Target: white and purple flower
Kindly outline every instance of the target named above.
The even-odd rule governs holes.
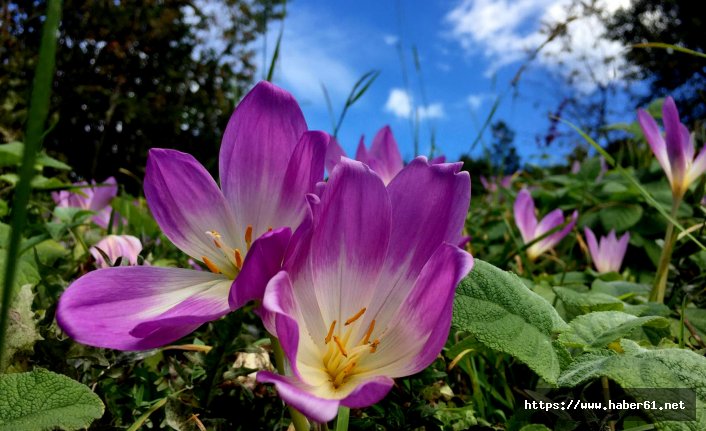
[[[288,376],[264,371],[258,373],[258,381],[274,383],[284,400],[313,420],[325,422],[335,417],[339,406],[361,408],[376,403],[388,393],[395,378],[411,375],[425,369],[437,356],[448,337],[455,287],[473,266],[472,256],[458,247],[470,199],[470,178],[467,172],[460,172],[461,163],[433,165],[420,156],[399,172],[386,188],[380,175],[362,163],[344,158],[334,168],[328,181],[316,195],[309,195],[310,211],[308,218],[295,233],[281,271],[272,278],[265,291],[261,313],[266,328],[279,339],[290,365]]]
[[[599,273],[619,272],[621,266],[626,252],[630,236],[627,231],[619,240],[616,236],[615,230],[611,230],[607,237],[601,237],[599,242],[590,228],[585,227],[584,231],[586,236],[588,246],[594,266]]]
[[[694,137],[689,132],[686,126],[681,123],[676,105],[672,97],[668,97],[664,100],[663,109],[663,122],[665,130],[665,137],[663,137],[655,120],[649,113],[642,109],[638,110],[638,119],[646,139],[659,163],[667,175],[673,194],[677,199],[681,199],[689,186],[693,182],[706,171],[706,146],[695,157],[695,148]]]
[[[181,338],[205,322],[216,319],[254,299],[261,299],[266,283],[278,271],[293,228],[298,226],[307,212],[306,194],[314,191],[317,182],[323,180],[324,162],[329,136],[322,132],[309,132],[301,110],[291,94],[264,81],[255,86],[239,105],[228,123],[221,146],[219,161],[221,189],[202,165],[189,155],[175,150],[150,149],[144,185],[146,200],[157,222],[166,236],[179,248],[194,259],[203,263],[210,271],[141,266],[100,269],[89,273],[75,281],[60,298],[57,319],[62,329],[80,343],[124,350],[139,350],[157,347]]]
[[[95,260],[96,266],[100,268],[111,268],[118,258],[122,258],[121,264],[132,265],[137,265],[137,259],[142,249],[142,244],[138,238],[130,235],[109,235],[88,249]],[[105,256],[109,259],[106,261]]]
[[[561,209],[555,209],[545,216],[542,220],[538,222],[535,212],[535,206],[533,198],[528,190],[524,189],[519,192],[514,204],[514,214],[515,220],[525,244],[531,244],[527,249],[527,254],[530,260],[534,260],[542,254],[552,248],[562,240],[573,228],[576,223],[578,216],[578,212],[574,211],[569,220],[566,220]],[[547,233],[565,224],[564,227],[548,235]]]
[[[110,205],[112,199],[117,195],[118,187],[114,177],[109,177],[103,182],[97,184],[94,180],[89,184],[84,181],[73,184],[74,188],[79,188],[78,192],[63,190],[51,194],[52,198],[58,207],[67,207],[80,208],[85,210],[89,210],[95,213],[91,220],[102,229],[107,229],[110,220],[112,209]],[[116,213],[114,217],[114,226],[121,221],[120,216]]]

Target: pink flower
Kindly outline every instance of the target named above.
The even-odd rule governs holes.
[[[543,253],[552,248],[562,240],[573,228],[577,220],[578,212],[574,210],[570,220],[566,223],[563,213],[560,209],[556,209],[548,214],[538,223],[535,211],[535,205],[529,190],[523,189],[519,193],[514,204],[514,212],[515,220],[525,244],[533,243],[527,249],[528,257],[533,260]],[[565,223],[567,224],[563,228],[549,235],[544,236],[549,232]]]
[[[584,231],[586,236],[589,249],[594,265],[599,273],[619,272],[621,266],[626,252],[630,236],[627,232],[618,240],[616,236],[615,230],[611,230],[608,236],[601,237],[598,243],[596,237],[590,228],[586,227]]]
[[[142,245],[138,238],[130,235],[109,235],[90,248],[89,251],[96,261],[96,266],[100,268],[105,268],[112,267],[114,262],[122,256],[122,264],[133,265],[137,265],[137,259],[139,254],[142,250]],[[101,251],[110,259],[106,261]]]

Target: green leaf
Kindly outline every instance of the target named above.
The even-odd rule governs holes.
[[[13,374],[0,375],[0,431],[35,431],[59,429],[66,430],[76,430],[88,427],[92,421],[103,416],[104,406],[99,397],[86,386],[65,376],[42,369],[38,369],[32,372]]]
[[[585,314],[596,311],[623,310],[623,302],[616,298],[608,294],[590,291],[581,292],[573,289],[558,286],[552,287],[556,294],[564,304],[568,314],[573,317],[578,315]]]
[[[641,393],[630,390],[637,388],[690,388],[696,391],[696,422],[682,422],[666,421],[658,423],[658,428],[665,430],[706,430],[706,358],[686,349],[660,349],[650,350],[642,348],[631,340],[621,340],[621,347],[625,350],[625,354],[615,354],[610,351],[594,352],[582,355],[569,367],[563,372],[558,381],[559,386],[572,387],[579,385],[589,380],[604,376],[614,381],[629,393],[639,399]],[[646,409],[645,413],[649,416],[654,413]]]
[[[618,339],[628,337],[633,331],[642,326],[669,327],[669,320],[658,316],[636,317],[632,315],[618,311],[604,311],[591,313],[577,317],[569,323],[569,329],[559,335],[559,340],[568,347],[582,348],[588,350],[600,348]]]
[[[561,360],[552,343],[554,334],[567,326],[549,302],[527,288],[515,274],[503,271],[486,262],[476,259],[474,270],[460,283],[455,297],[452,324],[459,329],[469,333],[486,346],[495,350],[509,354],[526,364],[540,376],[550,383],[556,382],[560,371]]]
[[[626,298],[637,295],[648,296],[651,290],[651,286],[645,284],[641,284],[618,280],[609,282],[598,279],[596,279],[591,286],[591,291],[598,293],[604,293],[615,297]]]
[[[642,218],[643,210],[641,206],[634,204],[619,204],[621,205],[610,206],[601,210],[599,214],[600,221],[606,231],[613,229],[619,232],[625,231],[635,225]]]
[[[552,431],[544,425],[542,424],[530,424],[524,426],[519,430],[522,431]]]
[[[706,310],[702,309],[694,308],[686,308],[685,313],[686,317],[693,326],[697,331],[702,338],[706,338]]]

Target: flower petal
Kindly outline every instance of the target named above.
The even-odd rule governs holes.
[[[324,423],[332,420],[336,417],[340,401],[331,399],[323,399],[312,394],[310,388],[296,378],[286,376],[282,376],[266,371],[259,371],[257,374],[257,381],[263,383],[273,383],[276,387],[279,395],[284,401],[292,406],[309,418],[317,422]]]
[[[706,171],[706,146],[704,146],[694,160],[688,174],[688,182],[691,183],[695,181]]]
[[[110,177],[104,181],[104,182],[93,186],[93,191],[92,198],[90,202],[90,209],[94,211],[98,211],[109,206],[112,199],[117,195],[118,187],[114,177]]]
[[[523,188],[518,194],[514,204],[514,216],[516,224],[520,231],[522,237],[525,244],[531,242],[535,237],[535,233],[537,226],[537,219],[535,213],[535,207],[533,199],[529,191]]]
[[[468,172],[458,172],[456,164],[429,164],[424,157],[418,157],[403,169],[392,181],[387,188],[392,207],[392,218],[390,244],[384,266],[384,280],[379,284],[371,301],[370,311],[375,314],[387,306],[397,309],[410,292],[415,280],[428,260],[442,243],[459,244],[470,200],[470,178]]]
[[[344,320],[366,306],[373,293],[388,247],[390,235],[390,201],[384,185],[378,176],[365,165],[359,162],[343,158],[334,170],[324,189],[314,215],[314,229],[312,237],[309,263],[315,291],[326,322]]]
[[[348,396],[340,401],[341,404],[350,408],[362,408],[370,406],[380,401],[387,395],[394,384],[394,380],[386,376],[377,376],[367,380],[363,383],[359,384]]]
[[[674,101],[671,97],[667,97],[664,102],[663,107],[663,121],[665,129],[666,139],[666,147],[671,168],[671,172],[673,179],[676,184],[681,184],[686,174],[687,163],[691,162],[691,158],[687,160],[688,147],[690,143],[689,139],[684,140],[684,129],[688,137],[688,131],[680,121],[679,115]],[[691,153],[693,158],[693,147]]]
[[[389,126],[385,126],[377,132],[373,140],[369,154],[370,160],[369,166],[383,179],[384,184],[389,184],[392,180],[402,169],[404,164],[396,141]]]
[[[261,205],[260,214],[254,225],[254,232],[259,235],[270,227],[290,227],[295,229],[302,220],[306,206],[306,194],[314,192],[316,184],[323,180],[325,155],[331,137],[326,133],[316,131],[312,132],[305,132],[302,136],[290,159],[281,187],[278,191],[278,199],[277,206],[273,210],[270,220],[266,205]],[[260,197],[266,202],[272,201],[276,196]]]
[[[594,262],[594,266],[600,259],[600,254],[597,241],[595,235],[590,228],[586,227],[585,226],[584,231],[585,235],[590,254]]]
[[[436,357],[447,340],[450,327],[454,294],[456,287],[461,280],[473,267],[473,256],[454,245],[446,243],[440,246],[428,261],[415,281],[409,295],[405,298],[392,319],[385,319],[393,326],[388,326],[380,340],[379,346],[375,354],[369,356],[370,360],[363,365],[367,368],[374,369],[374,373],[394,377],[400,377],[413,374],[427,367]]]
[[[662,167],[670,181],[670,183],[672,178],[671,167],[665,141],[661,134],[659,127],[653,117],[644,110],[640,109],[638,112],[638,120],[646,139],[659,163]]]
[[[232,280],[212,273],[182,269],[135,266],[101,269],[90,272],[77,280],[64,292],[60,299],[57,312],[57,320],[61,328],[78,342],[94,346],[124,350],[141,350],[153,348],[172,342],[191,332],[205,322],[216,319],[230,311],[228,296]]]
[[[444,155],[440,155],[431,159],[430,162],[432,164],[441,164],[446,162],[446,158]]]
[[[148,206],[165,235],[178,247],[193,258],[200,260],[205,256],[212,260],[218,266],[226,267],[230,264],[220,252],[215,248],[206,232],[214,230],[222,234],[231,246],[243,250],[245,246],[240,233],[233,232],[234,220],[216,183],[201,164],[188,154],[173,150],[152,148],[149,153],[144,184],[144,189]]]
[[[261,205],[267,204],[267,200],[278,196],[287,171],[290,158],[302,135],[307,129],[303,115],[297,103],[291,94],[268,82],[259,82],[242,100],[231,117],[223,137],[219,159],[219,169],[222,188],[236,220],[243,226],[260,224]],[[263,232],[255,230],[256,236]]]
[[[136,265],[138,256],[142,249],[142,245],[138,238],[130,235],[108,235],[88,250],[95,260],[98,267],[110,267],[120,256],[131,265]],[[109,257],[110,262],[106,262],[102,254],[99,249]]]
[[[339,162],[341,158],[346,156],[345,152],[338,142],[338,140],[332,137],[327,149],[326,156],[325,164],[325,168],[329,175],[330,175],[333,170],[334,166]]]
[[[367,165],[371,164],[370,163],[370,156],[365,146],[364,140],[364,136],[361,136],[356,152],[355,156],[355,160],[359,161]]]

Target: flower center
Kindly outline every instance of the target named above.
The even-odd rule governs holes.
[[[202,256],[202,260],[211,272],[218,274],[222,273],[234,279],[239,273],[243,265],[244,257],[251,246],[253,229],[252,225],[248,225],[245,231],[245,238],[246,248],[242,252],[240,249],[231,247],[229,244],[225,243],[221,234],[214,230],[205,232],[212,240],[215,247],[223,254],[224,260],[219,260],[218,264],[205,256]]]
[[[354,323],[360,319],[367,309],[363,308],[345,321],[343,325],[337,325],[336,319],[332,322],[325,340],[326,350],[322,359],[324,371],[330,376],[329,380],[336,390],[346,383],[352,376],[360,371],[360,363],[370,354],[375,353],[380,342],[377,338],[370,342],[375,326],[375,319],[372,320],[362,338],[356,342],[351,339],[354,331]]]

